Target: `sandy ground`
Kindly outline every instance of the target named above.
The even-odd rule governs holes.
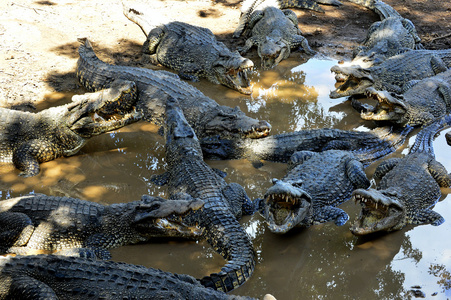
[[[78,43],[76,38],[87,37],[92,40],[100,57],[111,63],[139,66],[141,46],[145,38],[140,29],[123,15],[121,1],[84,0],[78,1],[63,0],[59,1],[36,1],[18,0],[0,2],[0,106],[9,107],[29,103],[36,105],[43,102],[48,106],[66,96],[63,92],[82,93],[74,74]],[[369,26],[378,19],[377,15],[366,9],[345,1],[341,7],[321,6],[326,10],[324,14],[306,10],[295,10],[299,18],[300,27],[313,49],[330,57],[349,60],[352,48],[363,39]],[[232,33],[236,27],[240,14],[240,0],[197,1],[149,0],[137,3],[146,6],[157,15],[210,28],[217,36],[217,38],[233,49],[244,44],[242,39],[232,39]],[[426,47],[430,49],[449,48],[451,41],[451,1],[417,0],[387,0],[395,9],[414,23]],[[251,58],[257,54],[250,52]]]

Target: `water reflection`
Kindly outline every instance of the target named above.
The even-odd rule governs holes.
[[[451,235],[451,202],[444,196],[434,209],[449,221],[438,227],[429,226],[407,227],[399,232],[357,238],[350,233],[348,224],[338,227],[331,223],[296,230],[280,237],[268,231],[262,217],[258,214],[243,219],[242,223],[252,239],[256,250],[258,263],[254,274],[249,281],[232,293],[259,297],[269,292],[279,299],[413,299],[412,289],[420,290],[429,298],[436,293],[435,299],[450,297]],[[0,169],[0,199],[6,199],[32,192],[52,195],[77,197],[97,202],[108,203],[125,202],[139,199],[143,193],[166,197],[166,189],[153,185],[149,180],[152,175],[165,172],[164,139],[157,134],[158,128],[142,121],[112,133],[92,138],[78,155],[41,164],[41,174],[31,178],[21,178],[11,165],[3,165]],[[326,127],[364,130],[371,127],[371,123],[363,122],[347,101],[330,99],[328,95],[335,82],[329,70],[337,61],[313,59],[304,64],[293,58],[281,62],[276,69],[262,72],[253,71],[254,93],[249,97],[203,81],[192,84],[223,105],[238,106],[253,117],[268,120],[273,126],[273,134],[294,130]],[[123,247],[113,250],[113,259],[201,277],[220,269],[225,261],[204,241],[194,242],[157,240],[153,243]],[[247,160],[207,161],[211,166],[227,172],[226,181],[242,183],[251,198],[261,197],[270,184],[272,178],[282,178],[286,171],[286,164],[266,162],[258,170]],[[450,171],[449,148],[442,133],[435,141],[436,158]],[[361,208],[348,201],[341,206],[353,219]],[[371,177],[374,165],[366,171]],[[411,136],[409,144],[414,143]]]

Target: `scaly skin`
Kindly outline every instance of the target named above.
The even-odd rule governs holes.
[[[38,175],[40,169],[39,164],[64,156],[75,155],[85,143],[93,136],[117,129],[137,121],[141,118],[141,114],[131,111],[136,101],[136,85],[132,82],[118,81],[107,89],[94,93],[74,96],[71,104],[50,108],[37,113],[32,113],[0,108],[0,161],[5,162],[12,162],[16,168],[22,171],[20,175],[26,177]],[[123,114],[118,118],[111,118],[118,113]],[[95,118],[96,114],[103,118]]]
[[[372,87],[378,90],[386,90],[390,92],[401,93],[404,85],[413,80],[419,80],[436,75],[440,73],[448,70],[451,65],[451,50],[410,50],[403,53],[390,57],[380,64],[372,66],[368,68],[363,68],[357,65],[351,66],[333,66],[330,70],[338,75],[347,79],[339,87],[330,93],[330,98],[337,98],[354,95],[364,94],[367,88]]]
[[[410,20],[397,17],[390,17],[381,21],[373,23],[369,29],[366,39],[362,44],[354,50],[354,57],[351,62],[351,66],[357,64],[363,67],[369,67],[375,64],[379,64],[388,58],[408,50],[417,49],[422,49],[421,43],[414,26]]]
[[[349,1],[368,8],[378,14],[381,20],[372,24],[370,27],[366,38],[361,45],[354,49],[353,59],[348,65],[358,65],[366,68],[382,62],[387,58],[411,49],[423,49],[420,39],[413,24],[410,20],[404,18],[392,7],[380,0],[349,0]]]
[[[81,44],[79,50],[80,57],[77,64],[77,75],[82,85],[91,90],[97,90],[110,85],[116,79],[135,81],[139,91],[137,108],[141,110],[146,120],[159,124],[163,124],[166,101],[170,96],[178,100],[189,123],[193,128],[199,138],[219,135],[225,137],[242,137],[259,138],[268,135],[271,128],[268,122],[258,120],[248,117],[238,108],[232,108],[218,105],[213,99],[207,97],[198,90],[187,83],[180,80],[178,76],[172,73],[141,68],[111,65],[99,60],[95,54],[90,43],[87,39],[80,39]]]
[[[418,134],[409,154],[402,158],[390,158],[379,165],[374,174],[375,179],[381,179],[376,189],[362,190],[356,190],[353,194],[353,200],[361,205],[361,212],[349,229],[356,235],[365,235],[383,231],[388,232],[401,229],[408,224],[420,225],[425,224],[430,224],[437,226],[444,222],[443,216],[431,210],[441,195],[440,187],[450,187],[451,179],[444,166],[435,160],[432,144],[434,138],[439,131],[451,126],[451,116],[445,116],[422,129]]]
[[[274,233],[284,234],[295,227],[302,226],[306,227],[330,221],[334,221],[336,225],[343,226],[350,217],[345,212],[337,207],[350,198],[353,190],[357,188],[368,188],[370,183],[365,174],[363,165],[349,151],[332,150],[322,152],[299,151],[292,155],[288,172],[281,180],[273,180],[274,185],[267,190],[264,197],[264,203],[263,214],[268,224],[268,228]]]
[[[410,149],[410,152],[425,152],[435,156],[433,148],[433,143],[434,139],[438,134],[441,131],[451,126],[451,115],[447,115],[435,121],[431,124],[422,128],[418,133],[413,144]]]
[[[110,261],[102,261],[72,257],[64,257],[56,255],[35,255],[31,256],[23,256],[0,258],[0,299],[19,299],[24,300],[47,299],[161,299],[209,300],[246,299],[252,298],[231,295],[205,288],[194,278],[188,275],[176,274],[142,266]],[[264,299],[275,299],[270,296]]]
[[[291,156],[297,151],[304,150],[312,151],[339,150],[347,150],[353,153],[357,159],[367,166],[374,161],[394,151],[402,145],[412,128],[410,127],[403,129],[398,128],[394,129],[389,127],[380,127],[368,132],[351,131],[336,129],[317,129],[305,130],[269,136],[261,139],[223,139],[213,138],[203,139],[201,142],[202,149],[205,157],[209,159],[240,159],[245,158],[252,161],[265,160],[285,163],[289,161]]]
[[[171,22],[155,27],[150,26],[149,22],[152,18],[152,10],[147,14],[134,7],[129,7],[124,4],[124,15],[129,19],[139,25],[143,30],[147,38],[143,46],[143,53],[153,64],[160,64],[166,67],[176,70],[181,78],[196,81],[201,77],[205,78],[216,84],[221,84],[245,94],[251,94],[252,90],[248,76],[248,72],[252,69],[254,64],[251,60],[242,57],[237,51],[233,52],[228,49],[223,43],[217,41],[211,30],[181,22]]]
[[[228,261],[219,273],[215,273],[201,279],[202,285],[227,292],[232,290],[245,282],[252,275],[255,265],[255,255],[252,244],[247,234],[237,220],[241,216],[243,207],[249,213],[253,212],[253,205],[242,187],[235,183],[228,184],[204,162],[198,139],[184,117],[176,101],[167,101],[166,116],[166,152],[167,172],[153,179],[160,184],[167,184],[170,197],[177,197],[181,193],[186,193],[197,199],[205,202],[202,214],[197,219],[200,227],[204,229],[204,236],[211,246]]]
[[[249,51],[255,44],[258,54],[261,59],[261,63],[262,69],[269,69],[274,67],[279,64],[282,60],[288,58],[291,52],[291,49],[301,47],[307,54],[312,55],[315,53],[309,46],[306,38],[301,35],[302,33],[298,26],[297,16],[292,10],[281,10],[275,7],[270,6],[262,10],[257,10],[251,14],[248,27],[250,34],[244,46],[240,51],[241,55]]]
[[[370,108],[366,111],[361,113],[361,117],[366,120],[387,121],[402,125],[408,124],[414,126],[425,126],[439,119],[449,113],[451,109],[451,69],[447,71],[434,76],[410,83],[410,87],[401,95],[394,94],[384,91],[377,91],[373,88],[367,89],[367,96],[377,99],[378,103],[374,108]]]
[[[274,0],[244,0],[241,4],[241,14],[238,26],[233,35],[234,38],[239,38],[248,25],[252,13],[258,10],[263,10],[267,7],[275,7],[280,9],[293,8],[308,9],[323,13],[325,12],[317,3],[339,6],[342,4],[337,0]]]
[[[379,165],[375,172],[375,178],[382,178],[376,189],[362,190],[356,190],[353,194],[353,200],[362,206],[361,212],[350,228],[351,232],[356,235],[363,235],[383,231],[388,232],[401,229],[408,224],[420,225],[427,224],[438,226],[444,222],[443,217],[430,209],[437,202],[441,195],[440,187],[450,187],[451,181],[445,168],[435,160],[432,154],[424,152],[413,152],[402,158],[392,158]]]
[[[199,200],[168,200],[158,197],[143,196],[142,201],[104,205],[74,198],[39,195],[31,195],[0,201],[0,222],[2,230],[0,235],[1,253],[11,253],[23,255],[45,253],[52,253],[65,254],[65,250],[71,250],[82,248],[91,250],[98,258],[110,260],[111,256],[107,249],[135,243],[148,241],[156,237],[200,238],[202,231],[190,219],[190,214],[197,214],[202,210],[203,202]],[[77,251],[69,251],[70,255]],[[16,224],[21,221],[21,225]]]

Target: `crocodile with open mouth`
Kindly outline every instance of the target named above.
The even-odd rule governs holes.
[[[337,207],[350,198],[354,189],[359,188],[366,189],[371,185],[365,174],[363,165],[350,152],[341,150],[328,150],[322,152],[300,151],[295,153],[291,158],[287,174],[280,180],[273,179],[274,185],[267,190],[264,196],[262,211],[271,232],[282,234],[298,226],[305,227],[330,221],[334,221],[337,226],[344,225],[349,218],[346,212]]]
[[[141,113],[135,111],[134,107],[137,97],[136,85],[129,81],[117,81],[108,88],[97,92],[73,96],[71,103],[46,109],[38,113],[32,113],[4,108],[0,108],[0,162],[12,162],[16,168],[22,171],[19,175],[26,177],[35,176],[40,172],[39,164],[64,156],[75,155],[91,137],[110,131],[118,129],[141,119]]]
[[[365,235],[377,232],[387,232],[399,230],[410,224],[415,225],[429,224],[437,226],[444,222],[444,218],[432,209],[441,196],[441,188],[451,187],[451,178],[444,166],[435,159],[432,146],[432,140],[438,131],[451,125],[451,116],[445,116],[426,127],[419,133],[408,155],[402,158],[390,158],[379,165],[375,170],[374,178],[380,180],[376,188],[371,188],[367,190],[358,189],[353,192],[352,198],[356,203],[361,205],[360,213],[350,227],[351,232],[355,235]]]
[[[341,1],[335,0],[245,0],[241,2],[241,14],[239,22],[237,27],[232,37],[236,38],[240,37],[246,29],[248,25],[250,20],[250,16],[257,10],[263,11],[267,7],[275,7],[281,9],[294,8],[303,9],[307,9],[319,12],[324,13],[324,10],[318,4],[324,4],[338,6],[342,5]]]
[[[378,101],[375,107],[372,108],[367,106],[367,110],[361,112],[361,117],[366,120],[387,121],[401,125],[424,126],[428,125],[446,115],[451,111],[451,69],[437,75],[417,81],[409,82],[405,87],[410,87],[400,95],[384,91],[378,91],[373,88],[368,88],[366,91],[367,96]]]
[[[261,60],[262,69],[269,69],[275,67],[284,59],[288,58],[291,53],[291,49],[299,48],[309,55],[313,55],[315,53],[310,47],[306,38],[302,36],[302,33],[298,26],[298,22],[297,15],[292,11],[287,9],[283,10],[271,6],[261,10],[257,10],[251,14],[248,27],[249,35],[244,46],[240,49],[240,53],[244,54],[251,49],[254,45],[257,46],[257,52]]]
[[[439,74],[448,70],[451,66],[451,49],[445,50],[410,50],[388,58],[382,63],[366,68],[357,65],[349,66],[341,66],[337,65],[332,67],[331,71],[335,73],[341,78],[345,78],[344,82],[339,85],[336,89],[330,92],[330,98],[337,98],[364,94],[367,88],[372,87],[377,90],[385,90],[389,92],[401,93],[405,90],[404,86],[413,80],[419,80]]]
[[[372,10],[379,15],[381,20],[372,24],[369,29],[366,37],[362,44],[355,48],[353,52],[353,60],[349,63],[352,65],[359,65],[363,67],[368,67],[372,65],[381,63],[387,58],[398,54],[408,50],[414,49],[418,50],[423,49],[420,39],[412,22],[408,19],[404,18],[392,7],[380,0],[365,1],[359,0],[350,0],[351,2],[362,5]]]
[[[153,16],[151,10],[146,10],[146,14],[135,7],[130,7],[124,4],[123,12],[126,17],[140,26],[147,38],[143,46],[143,54],[154,64],[160,64],[166,67],[176,70],[181,78],[196,81],[201,77],[205,78],[216,84],[221,84],[244,94],[251,94],[252,90],[248,76],[249,71],[253,68],[254,64],[251,60],[244,58],[236,51],[233,52],[222,43],[218,41],[210,29],[205,28],[178,21],[168,22],[158,26],[152,26],[150,21]]]
[[[196,224],[191,215],[203,209],[203,202],[195,199],[177,200],[167,200],[159,197],[143,196],[141,200],[124,203],[106,205],[74,198],[49,196],[40,194],[24,196],[0,201],[0,252],[24,255],[46,253],[55,253],[61,255],[73,255],[77,253],[77,249],[83,249],[80,255],[87,250],[93,252],[96,257],[102,259],[111,259],[108,249],[125,245],[148,241],[157,237],[169,237],[199,239],[203,232]]]

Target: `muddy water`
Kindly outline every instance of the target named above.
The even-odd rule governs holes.
[[[449,220],[439,227],[427,226],[409,227],[394,233],[363,238],[354,237],[348,230],[349,223],[339,228],[331,223],[295,230],[286,235],[275,235],[268,231],[260,214],[243,218],[242,223],[252,239],[258,256],[258,264],[251,280],[232,293],[258,297],[270,292],[278,299],[409,299],[414,295],[408,290],[421,290],[427,298],[442,299],[451,297],[451,204],[445,194],[434,209]],[[8,165],[2,165],[0,170],[1,200],[32,192],[60,196],[76,197],[106,204],[136,200],[143,194],[167,196],[165,189],[151,184],[150,177],[165,170],[163,138],[157,134],[157,127],[145,123],[137,123],[118,131],[91,139],[78,155],[41,164],[41,172],[38,176],[25,179],[17,176],[18,171]],[[274,70],[262,72],[256,70],[253,75],[254,91],[251,97],[242,95],[223,87],[214,86],[204,81],[193,84],[221,104],[239,107],[251,116],[270,121],[274,134],[288,131],[324,127],[366,130],[375,125],[362,121],[344,99],[329,99],[328,94],[336,82],[329,70],[337,61],[312,59],[302,64],[296,58],[285,61]],[[135,245],[112,250],[114,260],[144,265],[178,273],[185,273],[199,277],[218,271],[225,261],[204,242],[158,240],[151,244]],[[228,172],[226,181],[242,183],[251,198],[261,197],[270,184],[270,179],[283,177],[286,165],[266,162],[257,170],[246,160],[228,161],[207,161],[211,166]],[[437,158],[450,171],[449,148],[442,133],[434,143]],[[341,206],[353,220],[359,208],[348,202]],[[54,103],[69,101],[69,95],[51,95]],[[403,151],[394,155],[403,155],[414,140],[413,134]],[[370,177],[376,164],[366,171]]]

